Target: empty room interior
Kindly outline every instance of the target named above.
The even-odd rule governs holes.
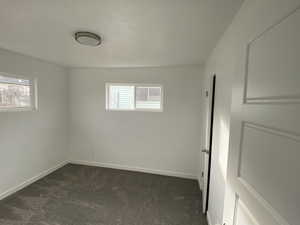
[[[0,0],[0,225],[300,225],[300,0],[25,0]]]

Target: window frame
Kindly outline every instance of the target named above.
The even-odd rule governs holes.
[[[0,76],[8,78],[17,79],[28,80],[30,83],[29,87],[30,89],[30,101],[31,103],[29,107],[13,107],[1,108],[1,105],[0,108],[0,113],[3,112],[20,112],[33,111],[37,111],[38,109],[38,104],[37,85],[38,79],[36,78],[27,77],[13,74],[0,72]],[[1,81],[0,83],[2,83]]]
[[[106,82],[105,85],[105,111],[110,112],[163,112],[164,110],[164,88],[162,84],[148,83],[133,83],[123,82],[125,83],[119,82]],[[114,86],[134,86],[134,109],[110,109],[109,106],[109,88],[111,85]],[[144,109],[136,108],[136,88],[139,87],[156,87],[160,88],[161,92],[160,107],[160,109]]]

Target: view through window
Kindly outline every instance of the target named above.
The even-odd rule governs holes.
[[[106,85],[106,110],[118,110],[147,111],[162,111],[162,85],[147,85],[141,84],[143,85],[133,84],[115,84],[111,83]]]
[[[32,88],[33,86],[31,81],[30,80],[15,78],[3,76],[0,75],[0,109],[4,109],[25,108],[31,108],[32,106]]]

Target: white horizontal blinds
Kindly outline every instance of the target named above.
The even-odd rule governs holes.
[[[147,87],[137,86],[136,89],[136,108],[139,109],[152,109],[157,110],[161,109],[161,87]]]
[[[31,92],[32,84],[30,80],[14,78],[2,76],[0,76],[0,109],[13,108],[18,108],[31,107]]]
[[[110,85],[109,88],[109,109],[129,110],[134,110],[134,86],[116,85]]]

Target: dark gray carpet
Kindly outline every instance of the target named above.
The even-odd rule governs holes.
[[[134,172],[125,171],[103,168],[75,165],[69,164],[29,186],[5,199],[0,202],[0,224],[3,225],[206,225],[205,217],[201,214],[201,195],[196,181],[192,180]]]

